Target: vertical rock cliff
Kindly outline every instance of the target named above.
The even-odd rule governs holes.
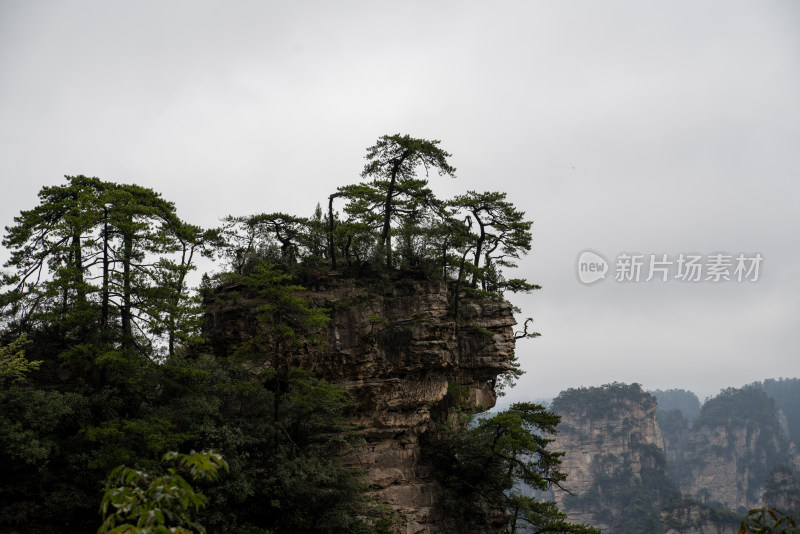
[[[572,521],[583,522],[609,532],[638,528],[640,532],[651,532],[659,522],[658,506],[679,495],[667,478],[663,438],[656,420],[656,399],[644,392],[639,385],[612,384],[607,386],[564,391],[554,401],[551,409],[562,417],[552,449],[566,451],[561,469],[569,475],[565,487],[569,492],[556,489],[555,500]]]
[[[750,509],[763,506],[765,487],[774,466],[792,466],[797,458],[785,428],[785,419],[773,400],[759,389],[752,387],[726,390],[705,404],[698,419],[689,427],[674,415],[664,416],[666,444],[673,477],[682,492],[699,500],[719,503],[729,509],[741,514]]]
[[[771,470],[770,475],[765,484],[764,495],[764,502],[771,506],[787,513],[796,513],[800,512],[800,485],[794,472],[788,466],[776,466]]]
[[[436,484],[421,461],[420,439],[442,414],[441,404],[452,384],[468,388],[471,402],[487,409],[495,404],[495,382],[498,376],[510,369],[515,343],[513,329],[515,323],[511,304],[499,299],[461,297],[458,318],[453,316],[452,295],[445,282],[407,273],[388,278],[357,277],[329,273],[313,277],[313,288],[299,294],[311,297],[315,305],[330,309],[331,318],[325,333],[325,343],[318,346],[308,344],[290,353],[290,367],[313,370],[321,377],[345,387],[355,400],[350,419],[364,437],[364,444],[347,459],[348,464],[364,470],[375,495],[397,513],[400,533],[443,533],[446,521],[437,508]],[[216,357],[227,357],[251,335],[259,323],[254,319],[257,302],[240,297],[235,303],[212,307],[209,312],[209,347]]]
[[[562,467],[570,475],[565,486],[572,494],[556,490],[555,499],[571,520],[585,522],[608,532],[663,532],[669,534],[731,534],[736,533],[745,511],[768,504],[790,513],[800,511],[800,485],[797,480],[798,457],[795,444],[788,439],[786,420],[772,399],[755,387],[725,390],[703,406],[699,416],[691,425],[679,409],[656,413],[656,399],[636,385],[612,384],[607,386],[565,391],[554,400],[552,409],[563,418],[553,448],[566,451]]]

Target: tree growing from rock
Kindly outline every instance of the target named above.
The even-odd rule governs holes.
[[[380,229],[379,238],[381,248],[385,254],[387,267],[392,265],[392,222],[402,217],[407,217],[434,206],[434,198],[427,186],[427,179],[417,179],[417,173],[420,166],[424,169],[426,177],[432,169],[436,169],[439,174],[454,177],[456,169],[448,163],[449,153],[437,147],[441,141],[412,138],[408,135],[383,135],[374,145],[368,148],[366,157],[368,161],[362,172],[362,177],[371,180],[365,184],[339,189],[351,198],[350,212],[363,219],[370,225],[377,223]],[[363,200],[361,204],[352,199]]]
[[[515,260],[530,251],[532,236],[530,230],[533,222],[524,220],[524,212],[519,211],[514,205],[506,200],[506,194],[498,192],[482,192],[469,191],[464,195],[458,195],[448,203],[455,208],[456,213],[465,212],[477,228],[473,231],[469,231],[470,241],[470,249],[473,253],[472,266],[472,287],[476,286],[480,281],[483,290],[493,290],[509,288],[515,291],[525,291],[540,288],[521,280],[502,280],[499,274],[499,267],[516,267]]]

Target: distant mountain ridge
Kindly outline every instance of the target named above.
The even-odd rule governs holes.
[[[596,387],[566,390],[553,400],[550,408],[562,417],[553,449],[565,451],[562,467],[569,476],[565,487],[572,493],[556,490],[553,496],[571,519],[587,523],[613,534],[734,534],[745,512],[766,502],[789,513],[800,512],[800,457],[796,439],[800,430],[800,379],[778,379],[725,390],[702,405],[693,393],[683,390],[645,392],[638,384],[612,384]]]

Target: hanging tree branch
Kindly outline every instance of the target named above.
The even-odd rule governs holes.
[[[524,323],[523,327],[524,327],[522,332],[514,332],[514,339],[532,338],[539,337],[541,334],[537,332],[528,332],[529,325],[532,324],[533,320],[532,318],[527,318]]]

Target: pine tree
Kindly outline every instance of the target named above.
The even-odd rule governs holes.
[[[195,253],[211,254],[211,243],[218,243],[218,235],[183,222],[178,218],[173,204],[154,191],[137,185],[112,183],[82,176],[66,177],[67,184],[42,188],[39,194],[40,204],[31,210],[22,211],[7,230],[2,244],[12,252],[6,266],[11,271],[4,276],[0,304],[6,325],[18,333],[46,329],[64,341],[76,342],[101,339],[152,356],[154,348],[166,338],[169,353],[173,352],[176,338],[182,336],[181,320],[187,316],[188,292],[185,275],[194,268]]]
[[[533,490],[547,491],[552,485],[560,485],[567,476],[558,470],[563,453],[550,450],[548,446],[553,440],[547,436],[555,433],[560,417],[539,405],[531,403],[515,403],[507,410],[490,417],[477,418],[438,433],[427,446],[429,457],[437,479],[442,485],[444,505],[463,527],[476,526],[487,532],[516,532],[528,527],[534,532],[557,532],[575,534],[598,534],[597,530],[583,525],[567,523],[565,515],[552,503],[537,501],[533,496]]]
[[[498,192],[482,192],[469,191],[464,195],[457,196],[448,203],[456,209],[456,213],[466,212],[477,228],[475,232],[471,232],[471,250],[473,254],[473,270],[472,285],[476,286],[479,281],[483,290],[500,291],[507,289],[514,291],[525,291],[538,288],[538,286],[528,284],[523,280],[505,280],[500,273],[499,267],[516,267],[515,260],[530,251],[532,238],[530,230],[533,222],[524,220],[524,212],[519,211],[514,205],[506,200],[506,194]]]
[[[427,176],[431,168],[436,168],[439,174],[454,177],[456,169],[447,162],[450,154],[438,147],[439,141],[412,138],[408,135],[395,134],[382,136],[376,144],[367,149],[367,161],[361,176],[371,181],[357,186],[350,186],[339,189],[350,201],[346,210],[369,226],[379,228],[380,249],[384,253],[387,267],[392,266],[392,221],[417,214],[422,209],[434,208],[436,202],[427,186],[427,179],[417,179],[417,170],[422,165]]]

